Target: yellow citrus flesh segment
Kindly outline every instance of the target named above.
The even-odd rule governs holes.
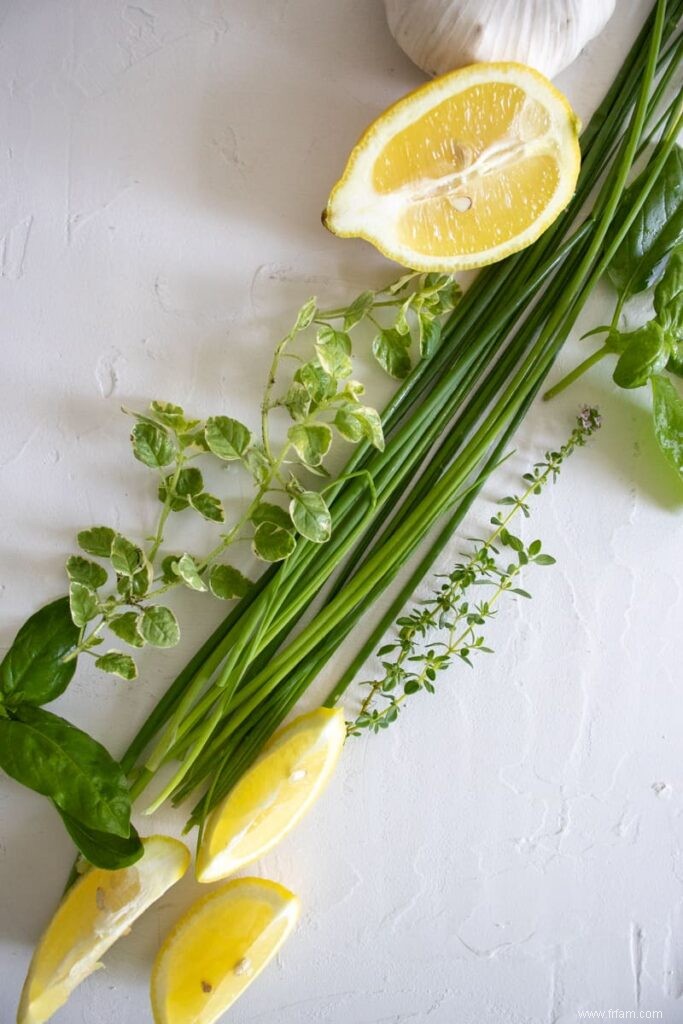
[[[189,866],[190,855],[186,846],[177,840],[163,836],[152,836],[143,840],[145,851],[141,859],[132,866],[114,871],[91,868],[69,889],[39,942],[34,954],[24,986],[17,1016],[17,1024],[43,1024],[64,1004],[73,990],[89,975],[101,967],[100,958],[143,912],[182,876]]]
[[[225,877],[261,856],[293,828],[317,798],[332,774],[346,738],[345,720],[341,709],[320,708],[298,718],[277,733],[261,755],[228,795],[208,817],[197,856],[196,872],[199,882],[211,882]]]
[[[464,255],[474,255],[493,244],[500,245],[518,237],[542,216],[558,185],[557,162],[550,155],[540,155],[517,161],[486,180],[473,180],[468,186],[461,203],[470,203],[467,218],[450,197],[440,197],[408,207],[398,227],[400,241],[416,252],[446,258],[455,250]]]
[[[277,952],[291,931],[298,917],[299,901],[291,892],[274,882],[256,878],[241,878],[230,882],[196,902],[179,921],[165,940],[155,960],[151,982],[151,998],[155,1024],[213,1024],[246,989]]]
[[[580,164],[579,123],[565,98],[539,73],[518,63],[474,64],[433,81],[392,106],[367,130],[352,153],[341,181],[334,187],[323,220],[337,235],[364,237],[391,258],[417,269],[447,271],[468,269],[490,263],[530,244],[558,215],[573,195]]]
[[[518,143],[522,134],[528,138],[546,135],[550,127],[550,116],[540,103],[532,99],[518,86],[500,82],[484,82],[465,89],[446,99],[391,138],[381,151],[373,169],[373,183],[379,192],[391,192],[404,185],[412,185],[415,181],[415,167],[427,179],[446,180],[453,174],[462,174],[502,139],[508,136]]]

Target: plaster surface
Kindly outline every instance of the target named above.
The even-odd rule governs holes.
[[[605,427],[541,499],[523,534],[540,537],[559,564],[526,577],[535,599],[507,603],[489,633],[495,655],[441,681],[436,698],[419,697],[388,734],[351,741],[327,794],[294,833],[252,870],[292,887],[304,902],[301,924],[280,955],[231,1013],[243,1024],[575,1024],[586,1010],[657,1012],[669,1024],[683,1020],[683,805],[681,667],[681,493],[662,469],[640,395],[616,392],[606,366],[551,404],[535,405],[517,438],[517,452],[486,489],[488,498],[500,497],[544,450],[563,441],[581,402],[599,403]],[[0,640],[5,647],[33,609],[64,591],[62,568],[77,529],[102,521],[143,536],[156,510],[152,480],[130,454],[122,405],[141,408],[154,396],[177,402],[201,415],[225,411],[254,423],[271,350],[298,304],[312,292],[327,303],[390,280],[396,270],[362,242],[340,241],[321,229],[319,213],[358,133],[387,105],[423,79],[388,35],[380,0],[146,0],[129,5],[111,0],[5,0],[0,6],[0,302],[3,323],[0,419]],[[61,891],[73,851],[47,802],[3,777],[0,783],[0,1023],[11,1022],[31,951]],[[220,618],[218,604],[189,594],[176,604],[185,629],[182,649],[144,656],[138,682],[116,682],[84,667],[54,710],[78,721],[119,753],[178,666]],[[165,896],[107,956],[105,965],[54,1018],[56,1024],[147,1024],[149,967],[161,938],[198,890],[188,878]],[[558,81],[586,119],[616,72],[649,4],[623,0],[607,29]],[[571,367],[587,349],[578,336],[612,312],[607,288],[595,294],[555,372]],[[447,567],[469,537],[483,532],[493,506],[480,501],[441,562]],[[372,396],[379,404],[389,389],[368,367]],[[178,830],[183,819],[162,812],[153,828]],[[239,497],[247,485],[233,472],[225,490]],[[341,654],[315,692],[323,692],[344,662]]]

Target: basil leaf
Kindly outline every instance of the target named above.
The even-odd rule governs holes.
[[[326,424],[296,424],[288,430],[288,439],[305,465],[315,467],[320,466],[332,443],[332,429]]]
[[[295,526],[301,535],[315,543],[324,543],[330,538],[332,524],[329,510],[323,498],[318,492],[310,491],[304,491],[294,496],[290,504],[290,515]]]
[[[260,559],[267,562],[276,562],[284,560],[294,551],[296,544],[294,535],[288,530],[283,528],[272,522],[262,522],[256,529],[252,543],[254,554]]]
[[[397,379],[404,379],[410,371],[412,363],[409,352],[410,340],[410,335],[404,335],[393,329],[382,330],[373,340],[372,349],[374,356],[385,371],[391,376]]]
[[[73,652],[79,640],[79,629],[72,621],[68,598],[63,597],[45,606],[31,616],[21,627],[0,665],[0,693],[8,704],[19,702],[35,705],[48,703],[62,694],[73,677],[76,667],[76,657],[64,663],[63,658]]]
[[[235,419],[224,416],[216,416],[208,419],[205,428],[205,437],[210,450],[218,457],[226,461],[232,461],[240,459],[248,448],[251,441],[251,434],[247,427]]]
[[[89,554],[99,557],[109,558],[111,554],[113,541],[116,535],[115,531],[108,527],[102,526],[98,526],[90,529],[79,532],[77,536],[77,540],[80,547]]]
[[[326,326],[319,329],[315,349],[319,362],[325,371],[335,378],[342,378],[347,377],[352,373],[351,348],[351,340],[348,334]]]
[[[665,331],[669,332],[679,341],[683,335],[683,246],[679,246],[670,256],[666,269],[654,292],[654,307],[657,314],[657,321]]]
[[[108,870],[114,870],[129,866],[138,861],[144,853],[144,847],[136,830],[131,824],[129,836],[125,838],[108,833],[87,828],[60,808],[54,804],[72,840],[86,860],[94,866]]]
[[[176,448],[172,439],[166,430],[149,422],[139,422],[134,426],[131,436],[131,440],[135,457],[144,464],[151,468],[161,468],[171,463],[176,455]]]
[[[217,565],[212,568],[209,580],[210,589],[215,597],[225,600],[244,597],[251,587],[251,581],[235,568],[229,565]]]
[[[678,342],[672,341],[672,350],[666,365],[667,370],[679,377],[683,377],[683,340]]]
[[[35,791],[51,798],[58,807],[87,827],[128,837],[130,829],[130,800],[127,783],[121,768],[101,744],[65,720],[45,710],[25,704],[15,710],[11,719],[0,719],[0,766],[7,774]]]
[[[671,250],[683,241],[683,149],[676,147],[667,160],[661,173],[624,240],[617,251],[608,269],[609,276],[619,291],[627,295],[639,292],[653,285],[660,276],[666,259]],[[628,209],[628,196],[635,196],[642,182],[639,177],[630,187],[626,194],[625,200]]]
[[[659,325],[654,320],[628,335],[621,335],[628,343],[617,362],[613,374],[613,379],[620,387],[629,389],[643,386],[651,376],[658,373],[665,367],[670,351],[666,336]]]
[[[679,246],[670,256],[665,272],[654,293],[654,305],[657,315],[657,320],[670,337],[672,350],[667,366],[668,370],[683,377],[683,246]]]
[[[180,630],[174,614],[169,608],[162,606],[152,606],[144,610],[140,620],[140,631],[143,637],[150,645],[161,648],[168,648],[176,645],[180,638]]]
[[[653,420],[655,433],[659,446],[667,460],[683,481],[683,400],[670,380],[663,376],[654,376],[651,381],[653,396]]]

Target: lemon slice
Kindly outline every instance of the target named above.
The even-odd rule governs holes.
[[[277,952],[291,931],[298,917],[299,901],[291,892],[274,882],[257,878],[241,878],[230,882],[194,903],[177,923],[165,940],[156,957],[151,977],[151,998],[155,1024],[213,1024],[253,981]]]
[[[183,843],[166,836],[151,836],[143,840],[144,854],[133,866],[112,871],[92,867],[69,889],[37,946],[25,982],[17,1015],[17,1024],[43,1024],[64,1004],[73,990],[89,975],[102,966],[98,960],[142,913],[184,874],[190,862],[190,853]]]
[[[279,841],[301,818],[319,795],[333,772],[346,737],[345,719],[341,709],[320,708],[298,718],[277,732],[263,752],[228,795],[213,811],[207,820],[197,855],[196,874],[199,882],[211,882],[227,876],[259,857]]]
[[[572,198],[580,166],[579,121],[565,97],[542,75],[526,65],[506,62],[473,64],[432,81],[391,106],[365,132],[351,154],[343,175],[332,192],[322,221],[334,234],[364,238],[393,260],[417,270],[450,272],[474,268],[496,261],[530,244],[548,227]]]

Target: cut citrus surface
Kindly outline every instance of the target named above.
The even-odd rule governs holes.
[[[143,839],[144,855],[133,866],[112,871],[91,867],[67,892],[36,948],[23,989],[16,1024],[43,1024],[64,1004],[73,990],[89,975],[101,967],[100,958],[148,907],[181,878],[189,866],[190,853],[184,844],[170,837],[153,836]]]
[[[350,155],[344,174],[333,190],[322,220],[334,234],[364,238],[393,260],[416,270],[451,272],[479,267],[496,261],[531,244],[552,223],[573,196],[580,165],[579,122],[565,97],[540,73],[524,65],[508,62],[474,64],[434,80],[394,104],[368,128]]]
[[[341,709],[320,708],[298,718],[277,732],[263,752],[227,796],[213,811],[206,822],[197,856],[196,872],[199,882],[211,882],[229,875],[262,855],[294,827],[319,795],[332,774],[346,738],[345,720]]]
[[[228,1009],[258,975],[277,952],[291,931],[298,917],[299,901],[291,892],[274,882],[257,878],[240,878],[228,883],[194,903],[167,936],[155,960],[151,981],[151,997],[155,1024],[212,1024]]]

